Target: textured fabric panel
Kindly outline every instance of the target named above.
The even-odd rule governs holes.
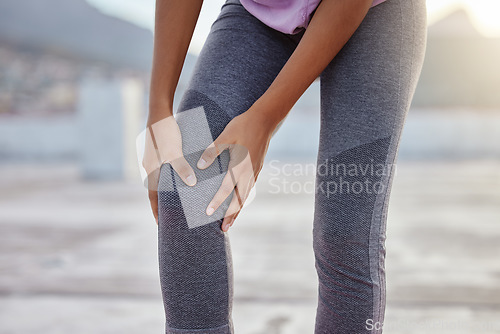
[[[169,170],[163,172],[171,177],[164,177],[160,183],[160,191],[170,191],[174,189],[178,192],[182,208],[188,228],[194,228],[222,219],[233,196],[231,194],[212,215],[208,216],[205,211],[221,184],[227,173],[227,168],[229,161],[229,153],[225,150],[212,165],[203,170],[195,169],[197,183],[195,187],[186,186],[168,163],[163,168]],[[183,109],[174,116],[182,134],[182,145],[184,157],[191,166],[195,166],[206,148],[212,143],[214,139],[211,133],[219,132],[217,128],[228,122],[229,118],[223,111],[207,98],[191,90],[186,95],[183,103],[204,103],[204,106],[188,109]],[[213,124],[211,130],[208,120]],[[208,119],[206,114],[211,115]]]

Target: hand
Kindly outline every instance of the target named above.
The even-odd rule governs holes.
[[[221,227],[223,231],[227,231],[234,222],[256,181],[257,177],[261,170],[270,139],[274,129],[270,122],[263,121],[257,110],[251,108],[247,111],[231,120],[216,140],[205,150],[197,164],[198,169],[204,169],[211,165],[217,157],[224,150],[229,148],[230,158],[227,172],[219,189],[210,203],[206,210],[207,215],[212,215],[231,193],[234,189],[234,194],[226,213]]]
[[[189,186],[194,186],[197,181],[194,171],[183,156],[181,133],[174,117],[170,116],[147,127],[146,136],[145,150],[142,164],[146,171],[150,204],[157,224],[158,224],[158,185],[160,168],[162,164],[169,163],[183,181]]]

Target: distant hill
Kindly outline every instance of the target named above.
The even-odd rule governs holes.
[[[480,34],[473,25],[467,13],[460,9],[429,27],[428,34],[428,40],[426,56],[421,76],[413,102],[413,106],[425,108],[443,107],[488,108],[500,109],[500,96],[498,92],[500,85],[500,38],[487,38]]]
[[[103,14],[83,0],[0,0],[0,42],[7,43],[29,50],[63,54],[81,59],[102,62],[119,67],[140,70],[149,70],[152,56],[153,39],[152,32],[123,20]]]

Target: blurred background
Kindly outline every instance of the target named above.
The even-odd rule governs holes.
[[[157,232],[137,167],[136,138],[145,122],[153,37],[154,0],[0,0],[0,334],[57,333],[159,333],[163,331],[163,314],[157,270]],[[428,0],[429,33],[426,60],[402,138],[387,227],[387,307],[385,333],[500,333],[500,43],[499,2],[495,0]],[[272,142],[257,187],[257,196],[229,233],[234,254],[235,286],[234,322],[238,334],[301,334],[313,332],[316,292],[316,281],[311,236],[313,204],[311,165],[315,160],[319,126],[319,85],[316,81],[298,102]],[[224,1],[205,1],[175,97],[178,104],[205,38]],[[283,185],[276,193],[276,181]]]

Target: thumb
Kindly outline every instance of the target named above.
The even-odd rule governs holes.
[[[229,147],[229,144],[225,143],[222,143],[222,135],[221,135],[211,144],[209,145],[203,153],[196,166],[200,169],[204,169],[211,165],[214,161],[223,151]]]

